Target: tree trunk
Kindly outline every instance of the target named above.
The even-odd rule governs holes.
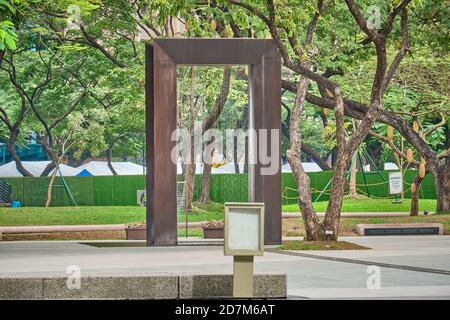
[[[38,138],[41,144],[42,145],[47,156],[51,161],[50,162],[46,167],[41,174],[42,177],[48,176],[49,173],[54,169],[55,169],[55,164],[59,162],[59,159],[57,154],[55,150],[48,143],[45,136],[39,136],[38,134]]]
[[[214,147],[214,143],[215,139],[213,136],[208,142],[204,155],[203,168],[201,188],[201,192],[199,202],[206,203],[210,202],[210,189],[211,173],[212,167],[211,163],[213,159]],[[215,128],[215,125],[211,126]]]
[[[233,150],[233,159],[234,163],[235,173],[238,174],[240,173],[239,163],[238,154],[238,145],[237,137],[234,137]]]
[[[10,137],[7,142],[7,149],[11,155],[11,156],[15,162],[17,170],[24,176],[28,176],[31,177],[33,176],[23,165],[21,160],[17,154],[15,147],[14,147],[18,132],[11,132]]]
[[[244,162],[243,173],[248,174],[249,160],[249,143],[248,145],[249,140],[248,137],[245,137],[245,158]]]
[[[346,172],[348,161],[347,157],[343,154],[340,155],[338,150],[338,158],[334,170],[333,174],[331,191],[327,209],[323,223],[324,225],[324,239],[320,240],[337,241],[338,237],[339,226],[341,210],[344,195],[346,188]]]
[[[50,205],[52,198],[52,189],[59,167],[60,164],[63,158],[63,156],[61,156],[56,164],[49,183],[47,193],[47,199],[45,204],[45,208],[48,208]]]
[[[410,216],[418,216],[419,212],[419,193],[421,185],[423,178],[421,178],[419,174],[415,177],[415,178],[411,187],[411,199],[410,212]]]
[[[353,161],[351,169],[350,179],[349,188],[349,194],[350,198],[355,199],[359,198],[358,197],[356,186],[356,178],[357,168],[356,159],[356,155],[353,156]]]
[[[195,183],[195,174],[196,164],[194,160],[193,163],[189,164],[184,164],[184,177],[185,181],[184,186],[185,208],[186,212],[192,211],[192,207],[194,191]]]
[[[436,191],[436,199],[437,201],[436,212],[441,213],[450,213],[450,157],[440,161],[444,162],[440,164],[438,168],[438,174],[434,176]]]
[[[0,50],[0,66],[1,68],[2,64],[5,52],[4,50]]]
[[[207,203],[211,201],[210,196],[210,191],[211,173],[212,167],[211,169],[211,164],[205,162],[203,168],[202,180],[201,189],[201,194],[199,200],[199,202],[203,203]]]
[[[310,241],[314,240],[319,241],[325,239],[325,235],[323,227],[313,207],[312,202],[310,184],[310,179],[304,170],[301,164],[301,135],[300,133],[301,117],[307,89],[310,80],[303,76],[300,79],[297,89],[294,109],[292,110],[289,133],[290,137],[290,147],[286,154],[287,159],[291,167],[295,179],[297,183],[297,188],[299,196],[298,202],[305,228],[305,240]]]
[[[52,175],[48,186],[47,195],[47,199],[45,204],[45,208],[48,208],[50,205],[52,198],[52,190],[53,184],[55,180],[57,172],[57,167],[55,167],[55,169]]]
[[[108,148],[107,153],[107,164],[109,168],[113,175],[118,175],[112,164],[112,149],[110,148]]]

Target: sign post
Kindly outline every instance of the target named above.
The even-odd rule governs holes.
[[[233,297],[248,298],[253,297],[254,286],[253,261],[255,256],[262,256],[264,252],[264,203],[225,203],[224,245],[224,255],[233,255]]]
[[[397,201],[398,203],[397,196],[403,192],[403,182],[402,173],[400,172],[390,172],[389,175],[389,192],[391,195],[395,195]]]

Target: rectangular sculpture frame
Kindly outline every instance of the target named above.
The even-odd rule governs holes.
[[[171,138],[172,133],[176,128],[177,95],[176,88],[177,75],[176,70],[177,65],[249,65],[249,102],[250,106],[249,127],[257,130],[266,128],[270,138],[271,129],[278,129],[278,139],[280,139],[281,113],[281,65],[280,56],[272,39],[175,39],[157,39],[146,43],[146,123],[147,137],[146,141],[147,189],[147,245],[177,245],[176,164],[171,161],[171,152],[175,145]],[[265,244],[281,244],[281,158],[281,150],[277,150],[279,164],[277,173],[273,175],[262,175],[258,156],[257,163],[249,166],[249,202],[263,202],[265,206]],[[248,143],[251,147],[250,152],[257,152],[257,143]],[[269,138],[267,150],[271,150]]]

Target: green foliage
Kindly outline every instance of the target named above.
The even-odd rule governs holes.
[[[3,51],[7,49],[12,50],[16,50],[16,41],[17,35],[14,29],[14,23],[9,19],[17,12],[14,6],[14,2],[18,2],[11,0],[0,0],[0,51]]]
[[[51,130],[59,142],[70,132],[82,141],[70,156],[100,155],[109,147],[117,158],[141,153],[144,127],[144,45],[139,40],[140,29],[145,28],[147,35],[162,37],[233,37],[230,22],[239,28],[241,37],[267,38],[268,28],[261,19],[238,6],[232,5],[227,1],[143,0],[0,0],[0,51],[6,50],[5,59],[9,59],[12,50],[16,50],[15,61],[19,81],[29,93],[46,78],[46,63],[54,55],[52,78],[38,99],[36,107],[47,120],[59,118],[70,107],[70,103],[86,90],[83,84],[88,86],[87,93],[71,114]],[[339,85],[345,97],[364,103],[369,100],[376,63],[373,44],[361,44],[367,36],[357,26],[344,1],[333,2],[319,20],[312,44],[298,57],[288,45],[288,37],[293,37],[300,45],[304,41],[308,25],[316,11],[317,0],[275,0],[276,23],[293,63],[309,60],[318,74],[330,70],[340,70],[341,74],[332,77]],[[449,120],[448,80],[449,76],[448,33],[450,23],[448,0],[424,1],[416,0],[409,5],[410,52],[404,60],[384,97],[384,106],[387,111],[396,112],[411,124],[416,114],[426,112],[419,117],[424,130],[439,122],[442,114]],[[335,146],[333,113],[328,116],[328,124],[325,128],[320,108],[306,103],[304,109],[301,130],[303,141],[324,156]],[[233,67],[230,95],[218,125],[222,128],[234,128],[246,110],[248,103],[246,78],[241,67]],[[199,121],[207,116],[220,90],[222,68],[198,68],[195,92],[198,96]],[[0,70],[0,105],[13,121],[19,116],[21,101],[5,72]],[[387,15],[399,0],[356,1],[365,17],[369,17],[369,6],[378,5],[381,14],[380,29],[386,22]],[[189,68],[179,68],[179,104],[186,110],[190,85]],[[30,131],[46,131],[31,111],[20,127],[19,143],[24,143]],[[448,125],[433,132],[427,141],[437,153],[449,147],[445,136]],[[397,17],[390,36],[388,50],[389,61],[393,60],[401,41],[400,25]],[[268,16],[267,0],[248,0],[244,1]],[[283,79],[298,82],[298,75],[283,69]],[[79,27],[67,28],[71,18],[84,27],[82,31]],[[383,159],[393,159],[392,151],[384,147]],[[320,95],[315,83],[310,83],[309,93]],[[8,132],[3,122],[0,127],[0,134],[6,139]],[[294,96],[287,94],[287,106],[292,109]],[[288,148],[288,140],[283,137],[283,152]],[[181,30],[169,26],[171,21],[181,26]],[[375,130],[383,134],[384,127],[373,126]],[[352,127],[347,118],[346,128],[350,134]],[[183,112],[184,122],[188,121],[189,113]],[[395,143],[399,145],[399,136],[396,132]],[[88,137],[93,132],[97,133],[95,139]],[[288,112],[283,109],[283,121]],[[56,150],[61,147],[56,141]]]

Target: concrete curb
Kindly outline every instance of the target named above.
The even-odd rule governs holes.
[[[151,275],[121,276],[81,276],[80,289],[68,289],[68,284],[74,284],[73,279],[65,277],[53,277],[49,276],[35,277],[0,277],[0,299],[28,299],[37,300],[60,299],[178,299],[205,298],[232,298],[232,274],[206,274],[202,275],[182,274],[153,274]],[[287,294],[287,279],[286,274],[269,274],[255,274],[255,298],[285,298]]]

